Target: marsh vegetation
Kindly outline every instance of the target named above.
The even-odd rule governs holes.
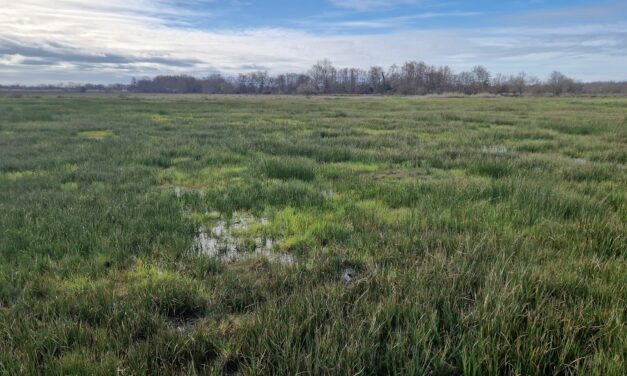
[[[326,374],[541,375],[552,374],[621,375],[627,367],[626,299],[627,295],[627,98],[424,98],[152,96],[42,96],[0,97],[0,374]],[[203,241],[222,242],[222,252],[203,251]],[[224,259],[231,252],[252,256]]]

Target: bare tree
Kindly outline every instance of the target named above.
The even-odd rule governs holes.
[[[216,74],[200,79],[189,76],[159,76],[152,78],[133,79],[128,87],[129,91],[142,92],[175,93],[218,93],[279,94],[330,94],[334,93],[351,94],[392,93],[407,95],[453,92],[468,94],[487,93],[520,95],[524,93],[540,94],[549,93],[556,95],[581,92],[596,93],[625,93],[627,89],[627,82],[618,83],[606,82],[583,84],[575,81],[559,72],[553,72],[547,80],[543,82],[522,72],[515,76],[493,75],[484,67],[476,66],[470,71],[456,74],[447,66],[432,66],[419,61],[409,61],[400,66],[393,65],[386,71],[381,67],[375,66],[366,71],[358,68],[348,68],[336,69],[329,60],[321,60],[313,66],[307,74],[298,74],[292,73],[273,76],[263,71],[244,73],[234,77],[226,77]],[[104,90],[105,88],[89,84],[85,85],[67,85],[63,87],[72,90]]]
[[[369,80],[370,92],[375,93],[384,93],[385,76],[383,68],[376,66],[370,68],[368,78]]]
[[[527,81],[527,77],[525,72],[520,72],[516,77],[512,77],[511,81],[510,90],[515,94],[522,95],[524,92],[526,85]]]
[[[490,80],[491,76],[489,72],[484,66],[478,65],[473,68],[472,73],[474,76],[473,80],[477,87],[475,92],[482,92],[486,91],[490,86]]]
[[[337,72],[330,61],[327,59],[319,61],[312,67],[310,71],[310,75],[312,79],[312,83],[314,87],[317,91],[321,93],[328,94],[332,92],[336,80]]]
[[[550,76],[547,83],[551,91],[554,95],[558,96],[565,92],[568,88],[570,79],[559,71],[553,71]]]

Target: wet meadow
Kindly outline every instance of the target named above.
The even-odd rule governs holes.
[[[623,375],[627,364],[627,98],[510,98],[202,96],[25,94],[0,96],[0,375],[269,374],[562,375]]]

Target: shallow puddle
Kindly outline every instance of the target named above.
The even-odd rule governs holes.
[[[173,318],[168,320],[168,324],[173,328],[180,334],[186,333],[192,329],[200,319],[194,318],[190,318],[186,319],[182,318]]]
[[[199,193],[202,195],[202,191],[199,191],[198,189],[183,187],[177,187],[179,186],[175,187],[173,191],[176,198],[180,198],[188,194]]]
[[[345,284],[350,284],[356,276],[357,273],[356,272],[352,267],[349,267],[345,268],[342,274],[342,279]]]
[[[323,190],[319,192],[321,193],[321,195],[326,198],[334,198],[338,196],[337,192],[336,192],[332,190]]]
[[[488,146],[482,146],[481,151],[482,153],[487,154],[504,154],[508,152],[508,151],[507,147],[502,146],[490,145]]]
[[[249,216],[234,214],[234,220],[229,224],[224,219],[220,219],[212,229],[208,231],[202,228],[199,231],[195,239],[195,249],[202,254],[212,257],[218,258],[227,263],[256,258],[264,258],[270,261],[286,265],[293,264],[294,260],[293,256],[285,253],[279,253],[274,251],[275,240],[271,239],[262,239],[260,236],[254,239],[254,251],[243,251],[242,248],[243,239],[234,234],[235,232],[247,229],[251,224],[267,224],[266,218],[259,219]]]

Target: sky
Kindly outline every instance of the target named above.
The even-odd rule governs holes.
[[[581,81],[606,80],[627,80],[627,0],[502,0],[498,1],[372,0],[121,0],[0,0],[0,84],[128,83],[132,77],[143,77],[161,74],[187,74],[201,77],[214,73],[230,75],[262,69],[270,73],[305,72],[318,60],[328,58],[338,67],[388,66],[414,60],[436,65],[449,65],[456,73],[481,64],[494,73],[516,74],[522,71],[542,79],[555,69]]]

